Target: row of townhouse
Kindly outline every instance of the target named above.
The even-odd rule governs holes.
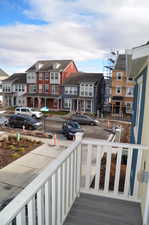
[[[40,108],[45,106],[52,110],[63,110],[85,112],[95,113],[102,110],[103,101],[104,97],[104,79],[103,74],[95,73],[88,73],[78,72],[77,68],[75,64],[72,60],[47,60],[45,61],[38,61],[27,70],[26,73],[16,73],[11,76],[7,79],[3,81],[3,89],[4,105],[9,107],[10,106],[27,106],[35,108]]]

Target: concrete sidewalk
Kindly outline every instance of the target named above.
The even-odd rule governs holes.
[[[50,146],[51,143],[52,145],[52,140],[40,138],[40,139],[43,143],[44,144],[34,150],[15,161],[11,163],[7,166],[0,170],[0,209],[1,209],[26,186],[42,171],[45,167],[55,159],[56,159],[59,154],[65,150],[68,146],[72,144],[72,141],[59,140],[59,141],[56,146]],[[31,137],[27,137],[29,138],[39,140],[39,138]]]

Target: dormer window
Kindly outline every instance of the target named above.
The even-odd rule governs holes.
[[[58,69],[59,68],[61,64],[60,63],[56,63],[54,64],[53,65],[53,69]]]

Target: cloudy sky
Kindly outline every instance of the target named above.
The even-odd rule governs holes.
[[[0,68],[4,69],[9,73],[17,72],[25,70],[36,61],[40,59],[73,59],[80,70],[85,71],[100,72],[103,70],[104,60],[107,54],[110,49],[121,49],[128,48],[143,44],[149,40],[149,31],[148,27],[149,21],[149,0],[63,0],[0,0]]]

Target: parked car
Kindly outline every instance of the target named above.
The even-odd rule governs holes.
[[[21,114],[28,115],[34,118],[41,118],[43,116],[42,112],[38,111],[36,111],[33,109],[29,107],[16,107],[15,112],[15,114]]]
[[[23,125],[25,129],[33,130],[34,129],[40,128],[42,125],[43,124],[30,116],[21,114],[15,114],[11,116],[10,117],[8,121],[8,125],[13,128],[23,128]]]
[[[71,121],[66,121],[68,122],[64,122],[62,127],[62,131],[63,133],[67,138],[68,139],[72,140],[75,136],[76,133],[79,132],[84,132],[83,128],[82,130],[80,126],[77,122]]]
[[[2,116],[1,118],[0,116],[0,127],[6,127],[8,124],[8,119],[7,118]]]
[[[99,123],[100,122],[92,118],[87,115],[78,114],[74,114],[73,116],[72,114],[71,120],[78,122],[79,124],[86,125],[98,125]]]

